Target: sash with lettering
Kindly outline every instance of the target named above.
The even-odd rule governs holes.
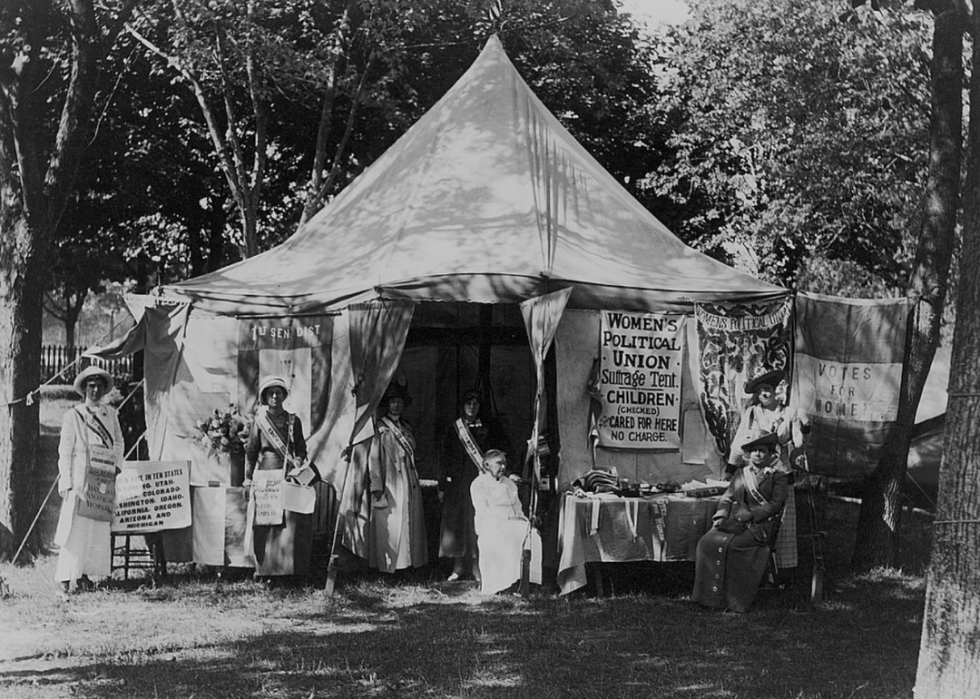
[[[455,428],[461,442],[467,454],[480,472],[482,466],[483,454],[475,442],[467,424],[462,418],[458,418],[455,422]]]
[[[399,425],[394,422],[387,417],[383,417],[381,420],[383,426],[390,430],[400,445],[406,452],[411,457],[414,459],[414,447],[401,429]]]
[[[86,465],[81,489],[78,493],[78,500],[75,511],[79,516],[99,521],[111,522],[113,514],[115,497],[116,456],[113,448],[114,442],[112,434],[98,416],[80,407],[75,407],[75,413],[81,424],[83,438],[86,444]]]
[[[255,517],[254,524],[258,526],[282,525],[283,507],[282,484],[283,476],[293,468],[294,461],[287,445],[292,442],[295,415],[287,413],[287,433],[285,442],[278,429],[274,426],[269,417],[267,409],[261,409],[256,416],[256,423],[260,431],[284,460],[285,468],[280,471],[280,478],[266,479],[266,488],[255,488],[255,500],[263,500],[255,503]],[[271,476],[265,472],[262,476]]]

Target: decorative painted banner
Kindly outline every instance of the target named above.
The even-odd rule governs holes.
[[[240,385],[239,395],[247,398],[239,405],[244,410],[258,400],[256,392],[260,381],[264,376],[279,375],[286,381],[289,394],[284,403],[285,408],[300,417],[306,435],[313,434],[322,425],[326,408],[326,401],[330,393],[331,355],[334,316],[329,315],[297,317],[244,319],[239,322],[238,367]]]
[[[601,404],[601,414],[596,423],[600,446],[629,449],[676,449],[680,446],[681,367],[683,351],[684,317],[680,315],[658,314],[639,314],[602,311],[600,328],[600,360],[597,379],[598,397]]]
[[[180,529],[191,525],[190,487],[189,483],[190,463],[183,461],[128,461],[123,463],[120,471],[115,480],[116,498],[111,531],[118,533],[146,533],[169,529]]]

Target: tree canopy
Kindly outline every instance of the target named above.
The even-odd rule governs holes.
[[[776,12],[767,0],[732,3],[721,0],[693,0],[690,19],[670,33],[671,49],[660,69],[670,78],[671,96],[665,107],[676,123],[669,142],[673,153],[648,178],[645,185],[687,207],[673,223],[676,232],[696,247],[724,257],[762,277],[790,286],[826,292],[871,296],[905,286],[910,260],[909,225],[919,205],[927,157],[930,16],[907,9],[877,14],[859,11],[842,17],[838,5],[789,0]]]

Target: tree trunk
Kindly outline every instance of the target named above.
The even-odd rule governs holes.
[[[18,254],[18,243],[30,235],[26,218],[17,216],[7,208],[0,219],[0,230],[4,231],[0,249],[3,259],[17,259],[18,264],[0,266],[0,385],[3,391],[1,400],[9,406],[0,410],[0,558],[10,557],[23,540],[35,513],[38,475],[34,468],[38,446],[39,430],[38,396],[33,394],[40,382],[42,278],[35,265]],[[35,552],[38,548],[36,540],[29,543],[28,552]]]
[[[931,559],[927,582],[927,592],[915,690],[916,699],[965,699],[980,696],[980,644],[977,640],[977,630],[980,626],[980,477],[980,276],[975,271],[980,268],[980,109],[972,108],[970,114],[967,177],[964,200],[963,246],[961,260],[947,412],[940,476],[937,518],[934,523]],[[974,39],[970,99],[971,106],[980,105],[980,47]],[[974,37],[980,36],[979,14],[975,12],[972,20]]]
[[[45,259],[73,187],[89,137],[93,102],[97,90],[101,40],[110,45],[120,25],[129,18],[134,0],[129,0],[120,8],[115,29],[101,33],[92,0],[74,0],[66,4],[34,3],[33,11],[17,10],[20,22],[7,28],[12,36],[23,38],[16,51],[4,52],[0,69],[0,393],[8,408],[0,410],[0,558],[12,554],[32,522],[37,504],[34,494],[40,471],[35,469],[39,434],[39,412],[36,391],[39,385],[43,294],[51,274]],[[39,86],[49,77],[42,57],[52,44],[62,49],[67,36],[71,49],[69,78],[53,143],[44,143],[45,117],[53,104],[41,100]]]
[[[866,484],[862,499],[852,565],[855,570],[866,570],[876,566],[894,566],[897,551],[901,509],[900,497],[905,476],[915,415],[939,340],[959,204],[963,109],[962,104],[962,18],[956,11],[937,16],[934,27],[932,77],[932,115],[930,129],[930,164],[924,198],[924,207],[908,295],[911,302],[905,348],[905,363],[899,401],[896,432],[884,449],[879,463]]]

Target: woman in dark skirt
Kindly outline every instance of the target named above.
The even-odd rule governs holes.
[[[698,541],[696,557],[696,578],[691,600],[707,606],[741,612],[747,611],[753,602],[768,562],[772,530],[786,500],[788,490],[787,475],[772,465],[778,445],[778,437],[774,432],[752,437],[742,446],[744,465],[736,472],[725,493],[713,518],[713,527]]]
[[[288,394],[285,381],[279,376],[269,376],[259,384],[260,405],[245,447],[246,459],[244,486],[248,495],[255,481],[266,474],[256,472],[281,471],[283,480],[288,480],[307,460],[307,448],[300,418],[284,409],[283,402]],[[312,515],[283,510],[281,524],[257,524],[253,526],[253,543],[256,566],[255,575],[259,580],[275,576],[308,576],[312,545]]]
[[[490,449],[505,449],[506,445],[497,428],[482,416],[479,392],[470,389],[462,395],[459,405],[458,417],[445,433],[441,450],[440,467],[442,472],[439,484],[442,507],[442,517],[439,556],[453,558],[454,566],[450,581],[479,576],[477,537],[474,525],[474,508],[471,493],[471,485],[480,472],[484,454]]]

